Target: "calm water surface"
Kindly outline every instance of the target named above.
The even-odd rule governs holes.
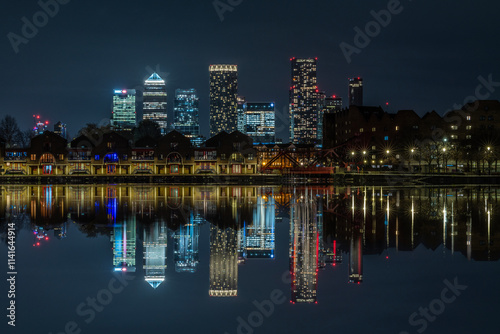
[[[229,187],[122,185],[100,186],[3,186],[0,192],[0,260],[3,276],[7,278],[7,225],[14,222],[16,233],[16,328],[7,325],[8,285],[5,279],[1,283],[2,322],[0,332],[37,333],[309,333],[315,332],[367,333],[498,333],[500,237],[498,187],[437,188],[391,188],[379,187],[339,188],[329,187],[297,188],[233,186]]]

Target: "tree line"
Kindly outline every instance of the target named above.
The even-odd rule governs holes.
[[[4,142],[5,146],[8,148],[13,148],[17,147],[22,148],[29,147],[31,139],[33,135],[33,131],[29,130],[22,131],[19,127],[15,118],[9,115],[7,115],[0,120],[0,140]]]

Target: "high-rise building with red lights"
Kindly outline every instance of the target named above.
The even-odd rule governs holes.
[[[291,58],[291,83],[289,95],[290,131],[290,139],[293,144],[309,144],[317,142],[318,130],[318,107],[317,96],[318,92],[317,85],[317,59],[313,58],[303,59]]]
[[[363,106],[363,79],[359,77],[355,78],[349,78],[349,106]]]
[[[290,212],[290,271],[292,275],[291,298],[291,303],[313,303],[317,301],[317,278],[319,247],[318,221],[317,218],[317,204],[315,198],[306,191],[304,194],[293,196]]]

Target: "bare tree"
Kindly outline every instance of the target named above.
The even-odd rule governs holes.
[[[20,130],[18,125],[16,119],[9,115],[6,115],[0,122],[0,138],[2,138],[8,148],[14,146],[19,138]]]
[[[24,131],[20,131],[16,140],[16,142],[20,147],[25,148],[29,147],[33,136],[33,132],[30,130],[26,130]]]

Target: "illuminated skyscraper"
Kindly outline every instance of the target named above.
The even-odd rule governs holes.
[[[317,135],[318,143],[322,143],[323,135],[323,116],[325,112],[326,106],[326,95],[324,91],[319,91],[317,94],[317,101],[318,119]]]
[[[209,67],[210,77],[210,137],[214,136],[223,131],[230,133],[237,130],[238,123],[237,108],[238,74],[237,69],[237,65],[212,65]]]
[[[363,106],[363,79],[359,77],[355,78],[349,78],[349,106]]]
[[[335,95],[331,97],[326,97],[323,91],[319,93],[318,100],[318,143],[321,143],[323,147],[326,142],[331,142],[336,130],[335,127],[335,113],[342,111],[342,98]]]
[[[315,200],[307,191],[303,194],[294,196],[290,212],[290,270],[292,274],[292,286],[291,290],[292,294],[291,302],[306,303],[311,303],[316,302],[317,292],[318,245],[317,206]]]
[[[275,244],[275,202],[273,196],[268,196],[262,195],[257,198],[257,204],[253,214],[253,223],[245,226],[246,235],[244,239],[245,240],[246,256],[248,258],[274,258]]]
[[[290,136],[291,142],[295,144],[308,143],[317,143],[318,118],[317,97],[317,60],[313,58],[311,59],[303,59],[291,58],[291,83],[289,99],[290,125]]]
[[[113,111],[112,115],[111,124],[114,130],[122,130],[129,131],[133,129],[136,125],[136,91],[133,89],[128,90],[124,89],[122,90],[115,90],[113,97]]]
[[[275,143],[275,105],[273,102],[259,103],[248,102],[244,111],[245,117],[245,132],[243,132],[252,138],[254,143]]]
[[[145,279],[155,290],[165,279],[165,273],[167,265],[167,229],[163,220],[157,221],[148,226],[144,226],[144,265]]]
[[[246,101],[245,97],[241,96],[237,96],[237,101],[237,129],[242,133],[246,133],[246,114],[245,116]]]
[[[237,232],[231,228],[222,229],[215,225],[211,225],[210,238],[210,280],[209,295],[215,297],[232,297],[237,296],[238,272],[238,239]]]
[[[65,124],[61,122],[57,122],[54,126],[54,133],[66,139],[67,137],[67,133],[66,124]]]
[[[192,211],[189,223],[180,226],[178,231],[174,234],[174,254],[175,268],[176,272],[187,272],[194,273],[199,262],[199,239],[200,229],[197,221],[195,219]]]
[[[199,98],[197,97],[195,89],[178,89],[175,91],[174,112],[174,121],[173,128],[192,140],[200,135],[199,112]]]
[[[47,129],[49,123],[48,121],[44,122],[41,120],[40,115],[33,115],[34,125],[33,129],[34,135],[35,136],[43,134]]]
[[[162,135],[166,134],[168,129],[167,114],[167,95],[165,82],[157,73],[153,73],[144,83],[143,104],[143,120],[150,120],[155,121],[159,125]]]

